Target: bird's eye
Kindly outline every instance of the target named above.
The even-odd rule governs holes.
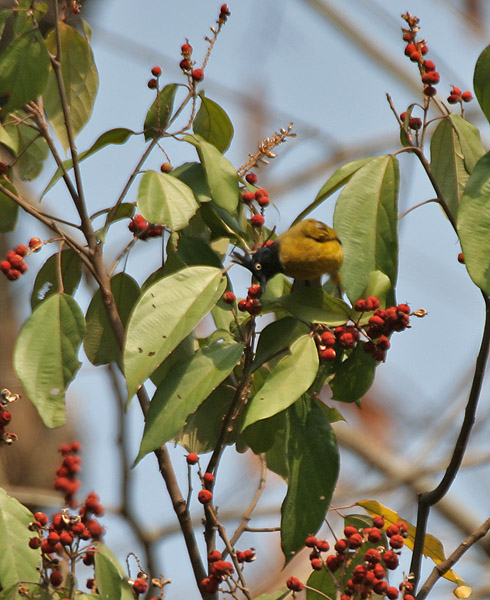
[[[255,265],[254,266],[257,271],[259,271],[263,268],[262,267],[261,263],[255,263]]]

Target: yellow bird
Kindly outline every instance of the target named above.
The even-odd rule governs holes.
[[[236,252],[231,253],[235,262],[250,270],[259,283],[263,293],[268,280],[278,273],[282,273],[295,279],[310,280],[318,278],[323,274],[328,273],[333,281],[339,286],[340,278],[338,273],[343,261],[343,253],[340,241],[335,230],[323,223],[314,219],[307,219],[298,223],[282,234],[270,245],[262,247],[252,254],[246,253],[242,255]]]

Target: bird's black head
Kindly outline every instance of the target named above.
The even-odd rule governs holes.
[[[241,265],[248,269],[259,283],[264,293],[267,281],[276,274],[282,272],[282,269],[279,258],[279,247],[277,243],[270,244],[272,245],[262,247],[252,254],[246,252],[242,255],[237,252],[232,252],[233,262]]]

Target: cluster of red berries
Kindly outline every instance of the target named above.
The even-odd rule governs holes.
[[[262,302],[261,304],[260,299],[262,292],[260,285],[256,284],[252,284],[248,289],[247,298],[238,301],[238,310],[242,312],[248,312],[252,316],[256,316],[261,312],[262,308]]]
[[[29,539],[29,547],[33,549],[40,548],[43,555],[43,565],[51,570],[49,580],[52,585],[57,587],[62,583],[63,577],[59,560],[53,555],[57,555],[63,558],[67,555],[74,560],[80,558],[85,565],[94,565],[94,556],[97,550],[94,546],[79,548],[82,541],[94,542],[100,540],[106,531],[95,517],[104,514],[104,509],[99,500],[98,495],[92,492],[87,497],[84,503],[80,507],[77,514],[71,514],[67,507],[52,516],[51,523],[44,512],[36,512],[34,516],[35,520],[29,525],[29,529],[38,535]],[[63,459],[62,464],[57,471],[57,476],[54,488],[64,492],[66,504],[73,508],[75,504],[73,496],[81,484],[74,476],[80,471],[81,458],[77,455],[81,448],[78,442],[63,445],[60,449]]]
[[[259,228],[263,226],[265,219],[263,214],[265,209],[270,203],[268,191],[262,188],[254,191],[248,189],[243,191],[241,195],[241,199],[243,203],[250,207],[252,214],[250,221],[252,227]],[[249,173],[246,177],[247,182],[253,185],[255,185],[257,181],[257,176],[253,173]],[[253,201],[257,203],[259,207],[259,211],[252,205]]]
[[[397,588],[389,585],[386,575],[388,570],[395,570],[399,563],[399,551],[404,547],[404,540],[407,536],[407,525],[401,521],[386,528],[385,533],[389,540],[390,550],[380,545],[376,548],[364,548],[365,544],[382,544],[382,530],[385,526],[385,522],[382,516],[375,516],[373,520],[373,526],[361,529],[349,525],[344,528],[344,537],[337,540],[334,546],[335,554],[331,554],[325,557],[321,555],[331,550],[327,540],[319,540],[313,536],[309,536],[305,541],[305,546],[311,548],[310,559],[312,568],[316,571],[325,570],[336,574],[337,581],[341,582],[341,591],[340,600],[349,600],[353,598],[370,599],[375,594],[393,600],[398,599],[401,591],[403,600],[413,600],[413,584],[406,580]],[[297,577],[290,577],[287,581],[287,587],[295,593],[304,589],[304,585]],[[353,562],[359,563],[349,569]]]
[[[0,271],[11,281],[19,279],[23,273],[27,271],[28,267],[23,258],[32,252],[39,250],[42,243],[39,238],[32,238],[29,242],[29,246],[22,244],[17,246],[15,249],[8,252],[5,260],[0,262]]]
[[[463,102],[470,102],[473,98],[472,92],[468,91],[461,92],[460,88],[453,85],[449,96],[446,101],[450,104],[455,104]]]
[[[379,299],[373,296],[364,299],[358,300],[354,305],[355,311],[361,314],[359,318],[355,323],[340,325],[332,330],[327,326],[321,325],[315,326],[316,332],[315,338],[320,358],[325,361],[333,361],[342,351],[354,348],[362,336],[368,339],[363,343],[363,350],[372,355],[375,360],[381,362],[385,360],[386,352],[390,346],[389,335],[396,331],[401,331],[409,327],[410,307],[405,304],[401,304],[381,310]],[[363,313],[375,311],[369,319],[367,325],[361,325],[360,321]]]
[[[0,391],[0,444],[5,445],[10,445],[17,440],[17,434],[6,431],[6,427],[11,422],[12,416],[10,411],[6,408],[9,404],[18,400],[20,396],[18,394],[14,394],[8,389],[5,388]]]
[[[226,577],[231,576],[234,570],[233,564],[230,562],[222,560],[222,555],[218,550],[214,550],[208,553],[208,576],[201,581],[201,589],[207,593],[212,594],[217,592],[220,584]],[[248,549],[244,551],[236,551],[236,558],[239,563],[248,563],[255,560],[255,551],[252,549]]]
[[[163,226],[154,224],[149,224],[146,220],[142,215],[136,214],[131,220],[127,228],[134,234],[134,236],[140,239],[145,240],[152,237],[161,237],[163,232]]]
[[[147,85],[149,89],[157,89],[158,87],[158,80],[162,73],[162,69],[158,66],[154,66],[151,70],[151,74],[154,76],[148,81]]]
[[[196,64],[192,59],[192,53],[193,49],[191,45],[187,42],[181,46],[181,51],[182,59],[179,65],[183,72],[191,78],[195,82],[201,82],[204,78],[204,72],[202,68],[192,68]]]
[[[418,24],[420,19],[407,13],[401,16],[407,23],[409,29],[402,29],[403,35],[403,39],[407,44],[404,51],[405,55],[413,62],[418,64],[419,69],[422,81],[425,86],[423,92],[426,96],[431,97],[436,95],[437,91],[434,86],[438,84],[440,80],[440,75],[436,68],[435,64],[431,61],[424,58],[428,51],[428,47],[425,40],[417,40],[416,37],[419,30]]]

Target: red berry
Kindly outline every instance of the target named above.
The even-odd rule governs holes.
[[[52,571],[50,575],[50,583],[54,586],[56,587],[62,584],[63,578],[62,573],[59,571]]]
[[[154,77],[158,77],[162,74],[162,70],[161,67],[157,66],[156,66],[151,69],[151,72]]]
[[[251,172],[246,175],[245,178],[247,182],[253,185],[257,183],[258,178],[256,174]]]
[[[198,68],[196,69],[195,69],[191,72],[191,76],[194,81],[202,81],[204,78],[204,73],[202,69]]]
[[[314,536],[310,536],[305,539],[305,546],[311,548],[317,547],[316,546],[318,541],[316,537]]]
[[[141,594],[146,592],[148,588],[148,582],[143,578],[138,578],[134,581],[133,588],[134,592],[137,594]]]
[[[29,539],[29,547],[32,549],[38,549],[41,545],[41,539],[38,537],[34,537]]]
[[[397,568],[399,563],[399,559],[398,555],[394,552],[390,550],[388,550],[384,552],[383,557],[383,561],[385,565],[388,569],[393,570]]]
[[[385,336],[380,336],[382,337],[378,338],[377,345],[376,343],[378,349],[385,351],[389,349],[390,347],[390,343],[389,339]]]
[[[303,590],[304,589],[304,585],[298,578],[294,577],[289,577],[286,583],[288,589],[298,592]]]
[[[181,51],[182,55],[189,55],[191,54],[193,49],[191,45],[187,43],[186,43],[181,46]]]
[[[422,59],[422,55],[420,52],[416,51],[411,54],[410,53],[409,59],[413,62],[420,62]]]
[[[404,41],[409,42],[413,40],[414,38],[413,34],[409,31],[405,31],[402,37]]]
[[[321,337],[322,344],[323,344],[328,347],[331,347],[335,345],[336,341],[335,335],[330,331],[326,331],[322,333],[320,337]]]
[[[236,298],[235,294],[233,292],[229,291],[228,291],[223,294],[223,298],[224,302],[228,304],[232,304],[235,302]]]
[[[11,263],[7,260],[5,260],[0,263],[0,269],[5,275],[12,267]]]
[[[212,563],[210,570],[211,574],[221,576],[225,576],[233,572],[234,569],[233,564],[227,561],[219,560]]]
[[[268,192],[264,189],[258,189],[255,193],[255,197],[257,200],[262,197],[268,197]]]
[[[260,214],[253,214],[250,220],[252,227],[256,227],[257,228],[262,227],[263,223],[264,225],[265,220],[264,216]]]
[[[227,4],[223,4],[221,7],[220,11],[221,15],[229,16],[231,13],[229,9]]]
[[[37,511],[39,512],[34,513],[34,518],[44,526],[45,525],[48,523],[48,519],[47,515],[43,512]]]
[[[222,556],[221,552],[217,551],[218,550],[214,550],[208,553],[208,562],[211,562],[209,563],[215,562],[221,560]]]
[[[185,58],[181,60],[179,64],[180,68],[184,71],[186,71],[190,70],[191,66],[191,64],[188,59]]]
[[[248,296],[251,298],[257,298],[261,296],[262,295],[262,291],[260,285],[256,284],[252,284],[248,289]]]
[[[461,98],[459,95],[452,94],[447,98],[447,102],[450,104],[455,104],[459,102],[460,102]]]
[[[393,535],[390,539],[389,543],[392,548],[395,549],[401,549],[404,545],[404,540],[402,536],[400,535]]]
[[[20,270],[16,269],[11,269],[6,273],[7,279],[8,279],[12,281],[17,280],[22,274],[22,272]]]
[[[155,89],[158,87],[158,83],[157,79],[153,78],[151,78],[147,83],[147,87],[150,89]]]
[[[388,587],[385,592],[386,597],[390,600],[395,600],[398,598],[399,594],[399,592],[397,588],[393,587]]]
[[[354,305],[354,310],[358,312],[363,312],[367,311],[367,305],[366,300],[362,299],[359,299]]]
[[[373,548],[367,550],[364,556],[364,561],[375,565],[381,562],[381,555],[379,551]],[[376,543],[378,542],[373,542]]]
[[[270,204],[270,200],[268,196],[262,196],[258,198],[257,201],[260,207],[264,208]]]
[[[428,46],[427,45],[423,45],[420,49],[421,54],[423,55],[427,54],[428,50]]]
[[[4,426],[9,424],[12,418],[12,417],[11,413],[7,410],[0,410],[0,426]]]
[[[73,543],[73,536],[67,531],[62,531],[60,534],[60,541],[62,545],[69,546]]]
[[[239,301],[237,305],[239,311],[243,312],[247,311],[247,304],[248,306],[247,300],[243,299]]]
[[[473,98],[472,94],[470,91],[466,91],[461,94],[461,97],[464,102],[470,102]]]
[[[376,594],[383,595],[387,589],[389,584],[385,581],[383,580],[379,580],[374,582],[373,586],[373,590]]]
[[[160,167],[160,171],[163,173],[169,173],[171,172],[173,168],[171,164],[167,162],[164,162]]]
[[[342,562],[339,558],[340,557],[333,555],[331,555],[327,557],[326,562],[327,567],[331,572],[335,572],[340,566]]]
[[[11,254],[9,253],[10,254],[9,258],[9,262],[10,262],[13,268],[18,268],[20,264],[24,262],[22,256],[16,253]]]
[[[198,497],[199,502],[205,505],[206,504],[210,503],[213,497],[213,493],[209,490],[205,489],[199,492]]]
[[[330,545],[328,541],[326,540],[318,540],[317,543],[317,547],[320,552],[328,552],[330,548]]]
[[[380,302],[378,298],[374,296],[369,296],[366,300],[367,305],[369,311],[376,310],[380,307]]]
[[[40,239],[36,237],[29,239],[29,248],[35,252],[39,250],[38,245],[39,247],[42,243]]]
[[[458,255],[458,262],[462,264],[464,264],[465,263],[464,256],[462,252],[461,251]],[[0,266],[0,270],[4,271],[3,270],[2,265],[4,263],[1,263]],[[6,262],[8,261],[3,261]]]
[[[211,576],[211,577],[204,578],[201,582],[201,586],[204,591],[209,594],[213,594],[216,593],[219,587],[220,579],[216,578],[218,577]]]
[[[206,472],[203,477],[205,483],[210,484],[214,483],[215,478],[213,474],[208,472]]]
[[[245,204],[249,204],[255,200],[255,193],[250,191],[247,191],[242,194],[242,200]]]
[[[437,93],[437,91],[435,87],[429,85],[425,87],[423,91],[424,95],[431,97],[435,96]]]
[[[345,551],[347,547],[347,541],[344,539],[340,539],[335,543],[334,547],[337,553],[341,554],[341,553],[345,552]]]
[[[406,56],[410,57],[415,51],[416,53],[416,46],[412,43],[408,43],[405,48],[404,52]]]
[[[371,528],[370,527],[367,534],[368,536],[368,541],[371,543],[376,543],[380,542],[382,536],[380,530],[375,527]]]
[[[26,245],[18,245],[15,249],[15,253],[23,257],[28,253],[29,249]]]
[[[429,60],[425,60],[423,64],[423,68],[424,67],[426,71],[435,71],[436,67],[435,63],[434,62]]]
[[[199,459],[198,455],[196,453],[190,452],[186,457],[187,464],[192,465],[196,465],[194,464],[198,463]]]
[[[318,571],[322,569],[323,565],[323,561],[319,558],[313,558],[311,561],[311,568]]]
[[[440,82],[440,75],[437,71],[433,70],[435,71],[429,71],[425,73],[422,77],[422,82],[428,84],[432,84],[434,85]]]
[[[359,533],[355,533],[348,538],[348,544],[349,548],[356,549],[362,546],[363,542],[363,538],[362,537]]]
[[[415,118],[410,118],[409,123],[409,127],[414,130],[419,130],[422,126],[422,120],[419,118],[413,117]]]
[[[336,351],[332,348],[326,348],[322,350],[320,350],[319,355],[322,360],[329,361],[333,361],[336,357]]]

